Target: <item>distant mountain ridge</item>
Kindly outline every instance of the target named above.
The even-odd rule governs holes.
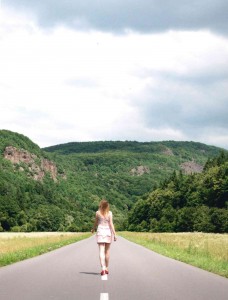
[[[81,231],[90,230],[94,214],[101,198],[108,198],[115,216],[116,229],[125,229],[129,210],[139,198],[155,189],[158,184],[174,172],[201,172],[209,157],[212,158],[217,156],[222,149],[200,143],[167,141],[161,142],[147,142],[143,143],[134,141],[75,142],[47,147],[42,149],[22,134],[0,129],[0,230],[9,231],[54,231],[58,230]]]
[[[187,148],[193,150],[201,151],[203,153],[207,153],[207,155],[214,155],[220,148],[213,146],[209,146],[205,144],[197,142],[180,141],[171,141],[149,142],[127,141],[96,141],[92,142],[73,142],[61,144],[43,148],[43,150],[50,152],[54,152],[62,154],[83,153],[97,153],[109,151],[126,151],[142,153],[143,152],[155,152],[170,155],[172,155],[180,149]]]
[[[42,149],[48,152],[61,154],[65,155],[85,153],[92,154],[113,152],[112,153],[118,152],[127,153],[151,153],[160,155],[175,156],[183,157],[183,159],[189,159],[186,161],[182,162],[179,166],[182,171],[187,174],[196,173],[202,172],[204,163],[205,163],[203,157],[210,157],[218,154],[218,149],[222,150],[222,149],[197,142],[178,142],[172,141],[150,142],[124,141],[97,141],[93,142],[74,142],[57,145],[44,148]],[[131,169],[131,174],[136,175],[142,175],[145,173],[150,173],[149,168],[146,166],[138,165]]]

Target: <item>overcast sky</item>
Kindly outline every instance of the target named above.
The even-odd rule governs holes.
[[[196,141],[228,149],[228,0],[166,0],[160,1],[148,0],[1,0],[0,19],[0,128],[15,131],[26,135],[41,147],[76,141],[117,140],[157,141],[168,140]]]

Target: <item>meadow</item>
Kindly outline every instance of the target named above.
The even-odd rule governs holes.
[[[78,233],[56,232],[49,232],[17,233],[12,233],[2,232],[0,235],[0,267],[4,266],[29,258],[39,255],[70,244],[81,240],[87,238],[92,234],[86,233]]]
[[[214,273],[228,278],[228,234],[198,233],[200,232],[182,233],[151,233],[121,232],[120,235],[129,240],[156,252],[169,257],[189,264]]]

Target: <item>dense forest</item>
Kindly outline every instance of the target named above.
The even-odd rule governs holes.
[[[227,230],[220,215],[226,213],[224,201],[218,197],[212,205],[213,193],[209,194],[210,178],[216,180],[217,194],[226,192],[227,164],[216,165],[215,161],[224,159],[228,152],[224,151],[224,157],[219,156],[221,149],[216,147],[194,142],[173,142],[175,141],[141,143],[134,141],[77,142],[64,144],[41,149],[28,138],[20,134],[0,129],[0,231],[85,231],[90,230],[95,212],[101,199],[104,198],[108,199],[115,217],[115,222],[117,229],[161,231],[175,231],[198,230],[222,232]],[[203,212],[209,209],[209,217],[223,224],[209,227],[198,227],[194,224],[188,227],[183,225],[179,226],[181,218],[178,214],[188,214],[188,209],[197,209]],[[159,215],[153,214],[151,206],[158,202]],[[203,193],[200,188],[200,181],[203,186],[207,183]],[[147,207],[150,212],[146,215],[144,211]],[[220,180],[220,175],[225,177]],[[168,215],[172,215],[172,221]]]
[[[169,232],[186,232],[197,231],[223,233],[228,232],[228,153],[222,152],[219,156],[213,159],[209,159],[205,165],[203,172],[199,174],[185,175],[181,172],[174,172],[170,178],[163,181],[157,189],[138,200],[130,212],[128,222],[129,222],[128,229],[134,231]]]

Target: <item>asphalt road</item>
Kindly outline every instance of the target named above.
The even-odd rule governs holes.
[[[113,243],[111,248],[110,274],[107,280],[101,280],[98,256],[98,248],[95,241],[95,236],[90,238],[37,257],[5,267],[0,268],[0,300],[47,300],[51,299],[58,300],[99,300],[103,299],[114,300],[205,300],[228,300],[228,279],[213,274],[177,261],[170,259],[155,253],[119,237],[117,242]]]

